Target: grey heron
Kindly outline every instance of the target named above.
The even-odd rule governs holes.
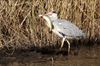
[[[68,53],[70,50],[70,43],[68,39],[78,39],[83,37],[84,38],[85,37],[85,33],[83,33],[83,31],[78,28],[75,24],[73,24],[69,21],[61,19],[58,19],[57,13],[53,12],[49,12],[49,13],[43,15],[39,15],[39,17],[43,18],[46,22],[45,22],[48,27],[49,27],[50,31],[54,32],[56,34],[60,37],[62,38],[62,43],[60,48],[62,48],[64,44],[64,41],[67,41],[68,45]]]

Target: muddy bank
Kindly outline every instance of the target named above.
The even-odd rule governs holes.
[[[48,47],[50,48],[48,49],[46,48],[36,48],[36,46],[33,50],[33,48],[27,49],[14,50],[13,54],[11,50],[10,51],[4,50],[0,51],[0,65],[3,66],[49,66],[47,65],[52,66],[70,66],[68,65],[74,66],[72,65],[77,66],[81,66],[79,65],[86,66],[98,66],[100,65],[99,60],[100,62],[100,47],[99,45],[95,45],[93,46],[80,46],[80,50],[79,48],[78,51],[76,51],[76,48],[75,47],[71,47],[71,52],[70,52],[68,56],[67,54],[67,50],[64,49],[66,48],[62,48],[62,50],[58,50],[60,49],[53,47]],[[51,50],[49,50],[49,49],[51,48]],[[75,53],[77,52],[77,54]]]

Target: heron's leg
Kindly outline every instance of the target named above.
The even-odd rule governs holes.
[[[63,47],[65,39],[66,39],[67,42],[68,44],[68,54],[70,50],[70,42],[65,38],[67,37],[66,36],[62,39],[62,43],[60,49]]]
[[[62,39],[62,43],[60,49],[63,47],[65,39],[67,38],[65,37]]]
[[[68,44],[68,54],[70,51],[70,43],[66,38],[66,40]]]

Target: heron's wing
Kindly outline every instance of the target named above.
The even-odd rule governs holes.
[[[57,19],[57,21],[56,19],[53,23],[55,31],[56,30],[66,35],[67,36],[77,37],[78,36],[83,36],[83,32],[75,25],[68,21],[64,20]]]

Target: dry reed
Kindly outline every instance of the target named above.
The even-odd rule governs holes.
[[[100,34],[100,18],[99,20],[100,14],[100,1],[96,0],[0,0],[0,48],[6,47],[23,48],[27,48],[33,45],[36,46],[42,47],[43,46],[47,46],[53,44],[60,43],[60,38],[59,38],[54,34],[50,34],[48,33],[48,29],[43,22],[40,21],[38,16],[39,14],[43,14],[48,12],[52,10],[53,9],[57,11],[59,18],[66,19],[71,21],[75,24],[87,34],[87,38],[94,38],[96,41],[99,38]]]

